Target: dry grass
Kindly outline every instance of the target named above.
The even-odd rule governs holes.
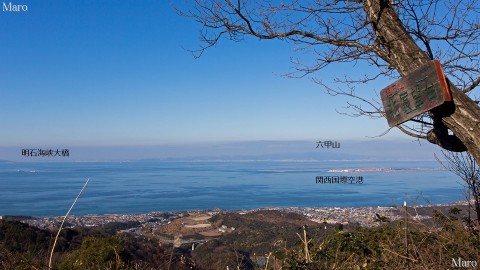
[[[49,260],[48,269],[52,269],[52,261],[55,247],[59,236],[64,224],[66,219],[76,203],[80,196],[83,191],[89,182],[90,180],[90,178],[88,178],[72,204],[64,217],[57,233],[51,250]]]

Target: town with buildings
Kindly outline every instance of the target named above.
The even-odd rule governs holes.
[[[218,237],[233,232],[236,228],[227,226],[220,221],[211,221],[214,216],[224,213],[235,213],[244,215],[258,211],[273,211],[281,213],[293,213],[304,217],[312,222],[319,224],[331,224],[354,225],[366,227],[377,226],[383,222],[392,222],[405,217],[405,207],[373,207],[344,208],[338,207],[304,208],[299,207],[277,208],[263,208],[250,210],[230,211],[217,210],[181,212],[156,212],[145,214],[117,214],[95,215],[68,216],[64,223],[64,228],[73,227],[97,227],[101,228],[110,224],[126,224],[121,231],[152,238],[157,238],[161,243],[179,245],[201,243],[213,237]],[[17,217],[17,219],[32,226],[53,231],[60,227],[64,218],[62,215],[57,217],[38,218],[32,217]],[[418,220],[430,219],[429,215],[421,214],[423,208],[440,207],[465,206],[465,202],[445,205],[410,207],[407,212],[411,219]]]

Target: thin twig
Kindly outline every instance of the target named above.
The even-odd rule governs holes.
[[[411,261],[415,262],[418,261],[414,259],[409,257],[404,256],[388,249],[385,247],[383,247],[384,250],[389,252],[395,255],[400,257]]]
[[[270,252],[267,257],[266,260],[265,270],[269,269],[268,268],[269,260],[272,253],[273,252]]]
[[[48,269],[52,269],[52,260],[55,247],[60,233],[63,227],[64,223],[70,212],[73,208],[81,194],[90,180],[90,178],[88,178],[80,191],[75,199],[73,203],[69,209],[64,217],[60,227],[55,238],[54,242],[50,255]]]
[[[171,252],[168,266],[168,270],[170,270],[171,265],[173,257],[175,246],[175,244],[173,244],[172,248],[172,252]]]

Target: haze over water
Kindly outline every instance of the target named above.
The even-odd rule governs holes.
[[[94,162],[58,163],[0,162],[0,215],[17,215],[50,216],[64,215],[88,177],[92,179],[72,211],[72,215],[119,213],[146,213],[154,211],[173,211],[219,209],[229,210],[268,207],[342,207],[402,205],[404,200],[412,200],[419,204],[427,204],[423,197],[432,203],[447,203],[464,199],[463,188],[457,177],[448,171],[442,170],[440,163],[431,161],[415,162],[410,161],[398,162],[362,161],[274,161],[240,161],[209,162],[179,161],[175,162],[157,161],[139,161],[135,162]],[[318,176],[363,176],[363,184],[317,184],[314,179]]]

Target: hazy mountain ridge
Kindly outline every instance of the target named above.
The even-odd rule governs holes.
[[[0,162],[16,161],[35,162],[43,162],[58,161],[62,162],[115,161],[157,160],[168,161],[225,160],[279,160],[298,161],[339,160],[389,160],[393,161],[400,160],[406,161],[421,160],[435,161],[434,152],[439,157],[443,156],[436,147],[427,143],[420,144],[409,140],[398,140],[394,141],[382,140],[348,141],[340,141],[340,148],[322,148],[313,140],[311,141],[255,141],[247,142],[209,143],[145,146],[73,146],[69,149],[70,155],[66,157],[26,157],[21,155],[21,147],[0,147]]]

